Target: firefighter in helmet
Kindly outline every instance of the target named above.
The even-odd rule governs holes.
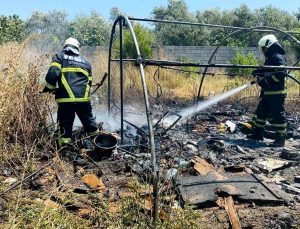
[[[60,53],[55,54],[53,58],[45,78],[46,84],[43,92],[55,93],[55,98],[58,105],[57,118],[59,126],[58,131],[58,144],[60,148],[71,143],[72,137],[72,130],[75,114],[77,114],[86,132],[90,135],[94,135],[98,133],[98,130],[94,116],[92,114],[92,109],[90,101],[90,89],[92,81],[92,72],[90,63],[79,54],[80,44],[75,38],[70,37],[64,42],[63,49]]]
[[[256,140],[263,140],[266,121],[269,121],[271,126],[275,132],[275,140],[271,145],[275,147],[282,147],[285,145],[287,124],[286,120],[284,103],[287,94],[286,87],[286,70],[272,69],[267,69],[261,68],[253,71],[252,74],[256,76],[257,82],[261,89],[260,99],[253,119],[254,133],[246,137]],[[286,66],[286,52],[279,43],[277,39],[273,34],[263,36],[259,41],[258,45],[264,55],[265,59],[264,66]]]

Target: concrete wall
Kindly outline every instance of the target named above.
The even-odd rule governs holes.
[[[215,48],[214,46],[165,46],[154,49],[154,59],[161,59],[181,61],[188,61],[188,60],[197,62],[202,63],[207,63],[211,55]],[[235,48],[222,46],[219,49],[213,60],[213,63],[229,63],[238,52],[244,54],[251,52],[258,58],[262,58],[261,54],[257,47]],[[108,52],[108,47],[101,46],[93,47],[89,47],[85,46],[87,47],[82,47],[82,54],[88,57],[96,55],[100,52]]]
[[[155,50],[155,57],[163,57],[164,59],[175,60],[192,60],[201,63],[207,63],[211,55],[216,47],[212,46],[165,46]],[[263,57],[262,56],[257,47],[236,48],[228,47],[222,46],[224,47],[220,47],[213,60],[214,63],[230,63],[230,62],[238,52],[239,53],[246,54],[250,52],[254,54],[258,59]]]

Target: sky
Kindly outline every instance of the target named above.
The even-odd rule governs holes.
[[[70,19],[74,18],[77,15],[88,14],[92,11],[95,11],[99,13],[108,20],[110,13],[110,9],[113,7],[118,7],[123,12],[130,16],[147,18],[151,16],[151,12],[155,6],[167,6],[169,0],[149,0],[145,1],[141,0],[70,0],[0,0],[1,7],[0,8],[0,15],[11,15],[15,14],[20,16],[23,19],[27,19],[31,15],[33,11],[39,11],[46,12],[50,10],[64,10],[68,14]],[[270,5],[291,12],[297,12],[300,5],[300,0],[247,0],[185,0],[188,6],[190,11],[195,12],[198,10],[204,10],[218,7],[221,9],[233,9],[238,7],[242,4],[246,4],[251,9],[259,8]]]

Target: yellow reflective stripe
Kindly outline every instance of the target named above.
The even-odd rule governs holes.
[[[49,89],[53,90],[56,89],[56,86],[54,86],[48,83],[46,83],[45,86]]]
[[[73,102],[89,102],[90,100],[90,98],[59,98],[61,99],[56,99],[57,104],[58,103]]]
[[[62,147],[63,145],[71,143],[72,139],[71,141],[71,138],[58,138],[58,141],[59,147]]]
[[[266,126],[264,125],[258,124],[258,123],[254,121],[253,124],[258,127],[263,128]]]
[[[276,82],[277,82],[281,81],[274,75],[272,75],[272,79]]]
[[[88,77],[88,80],[91,81],[92,81],[92,77]]]
[[[264,91],[264,95],[270,95],[283,94],[287,94],[287,90],[281,90],[279,91]]]
[[[51,68],[51,66],[54,67],[59,67],[57,68],[61,69],[61,64],[56,62],[52,62],[50,65]]]
[[[80,72],[87,76],[88,78],[89,74],[88,71],[85,70],[81,68],[76,68],[71,67],[67,68],[63,68],[62,71],[63,72]]]
[[[84,96],[84,98],[88,98],[89,94],[90,86],[88,85],[87,84]]]
[[[274,132],[281,134],[286,134],[286,130],[279,130]]]
[[[64,75],[65,74],[62,74],[61,81],[63,85],[67,91],[68,94],[70,98],[75,98],[75,97],[66,79]]]
[[[271,122],[270,126],[277,127],[287,127],[287,126],[286,122],[285,124],[272,124]]]

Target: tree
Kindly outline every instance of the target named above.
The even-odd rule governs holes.
[[[142,58],[151,58],[153,55],[153,48],[155,41],[155,37],[152,31],[149,29],[143,26],[136,22],[133,26],[134,31],[137,39]],[[126,58],[136,58],[137,56],[135,45],[134,45],[131,34],[129,30],[124,30],[123,35],[123,57]],[[116,39],[113,46],[114,46],[114,50],[118,50],[118,54],[120,49],[119,39]]]
[[[151,58],[153,55],[153,47],[155,39],[154,34],[148,29],[137,23],[133,26],[137,39],[142,57],[145,58]],[[128,30],[124,32],[124,50],[128,58],[136,58],[137,56],[135,47],[129,30],[128,32]]]
[[[14,16],[1,16],[0,19],[0,44],[10,41],[14,41],[18,42],[22,41],[25,35],[24,30],[24,22],[16,15],[12,15]]]
[[[68,37],[68,33],[69,23],[67,19],[67,15],[64,11],[59,11],[53,10],[55,11],[50,11],[46,13],[40,12],[39,11],[33,12],[32,16],[26,21],[26,31],[28,35],[33,33],[39,35],[37,40],[40,45],[53,46],[61,46],[64,40]]]
[[[233,22],[234,18],[232,11],[222,11],[218,8],[214,8],[216,9],[211,9],[203,11],[197,11],[196,15],[197,21],[197,22],[202,23],[212,24],[227,25],[231,26]],[[206,44],[213,45],[218,45],[224,38],[229,32],[228,30],[217,28],[215,29],[211,28],[203,27],[200,29],[205,29],[206,33],[204,34],[202,40],[206,40]],[[226,42],[225,45],[227,44]]]
[[[249,52],[249,53],[245,55],[240,53],[237,53],[235,57],[231,60],[231,64],[238,65],[257,65],[259,64],[258,61],[255,56],[252,52]],[[229,68],[227,71],[228,73],[233,74],[241,74],[246,76],[250,76],[253,70],[254,69],[247,69],[233,68]]]
[[[287,11],[282,10],[275,8],[270,5],[270,6],[265,7],[258,9],[257,8],[254,12],[255,17],[254,24],[257,26],[262,26],[260,25],[276,27],[277,28],[287,30],[292,30],[295,28],[299,27],[299,22],[296,16],[288,13]]]
[[[159,42],[163,45],[187,45],[185,44],[194,45],[200,45],[205,43],[204,36],[205,30],[196,27],[184,25],[165,24],[161,23],[157,23],[155,26],[155,33],[157,37]],[[187,21],[196,22],[195,16],[191,13],[190,13],[186,4],[183,0],[170,0],[167,7],[155,7],[152,13],[155,19],[175,20],[182,21]]]
[[[82,46],[94,46],[107,45],[109,40],[110,34],[110,27],[107,21],[102,18],[101,15],[95,12],[90,12],[92,13],[88,16],[77,16],[73,22],[71,23],[70,30],[70,35],[78,39]]]
[[[114,22],[117,18],[118,16],[122,14],[124,15],[124,13],[117,7],[113,7],[112,9],[111,7],[110,14],[110,20]]]

